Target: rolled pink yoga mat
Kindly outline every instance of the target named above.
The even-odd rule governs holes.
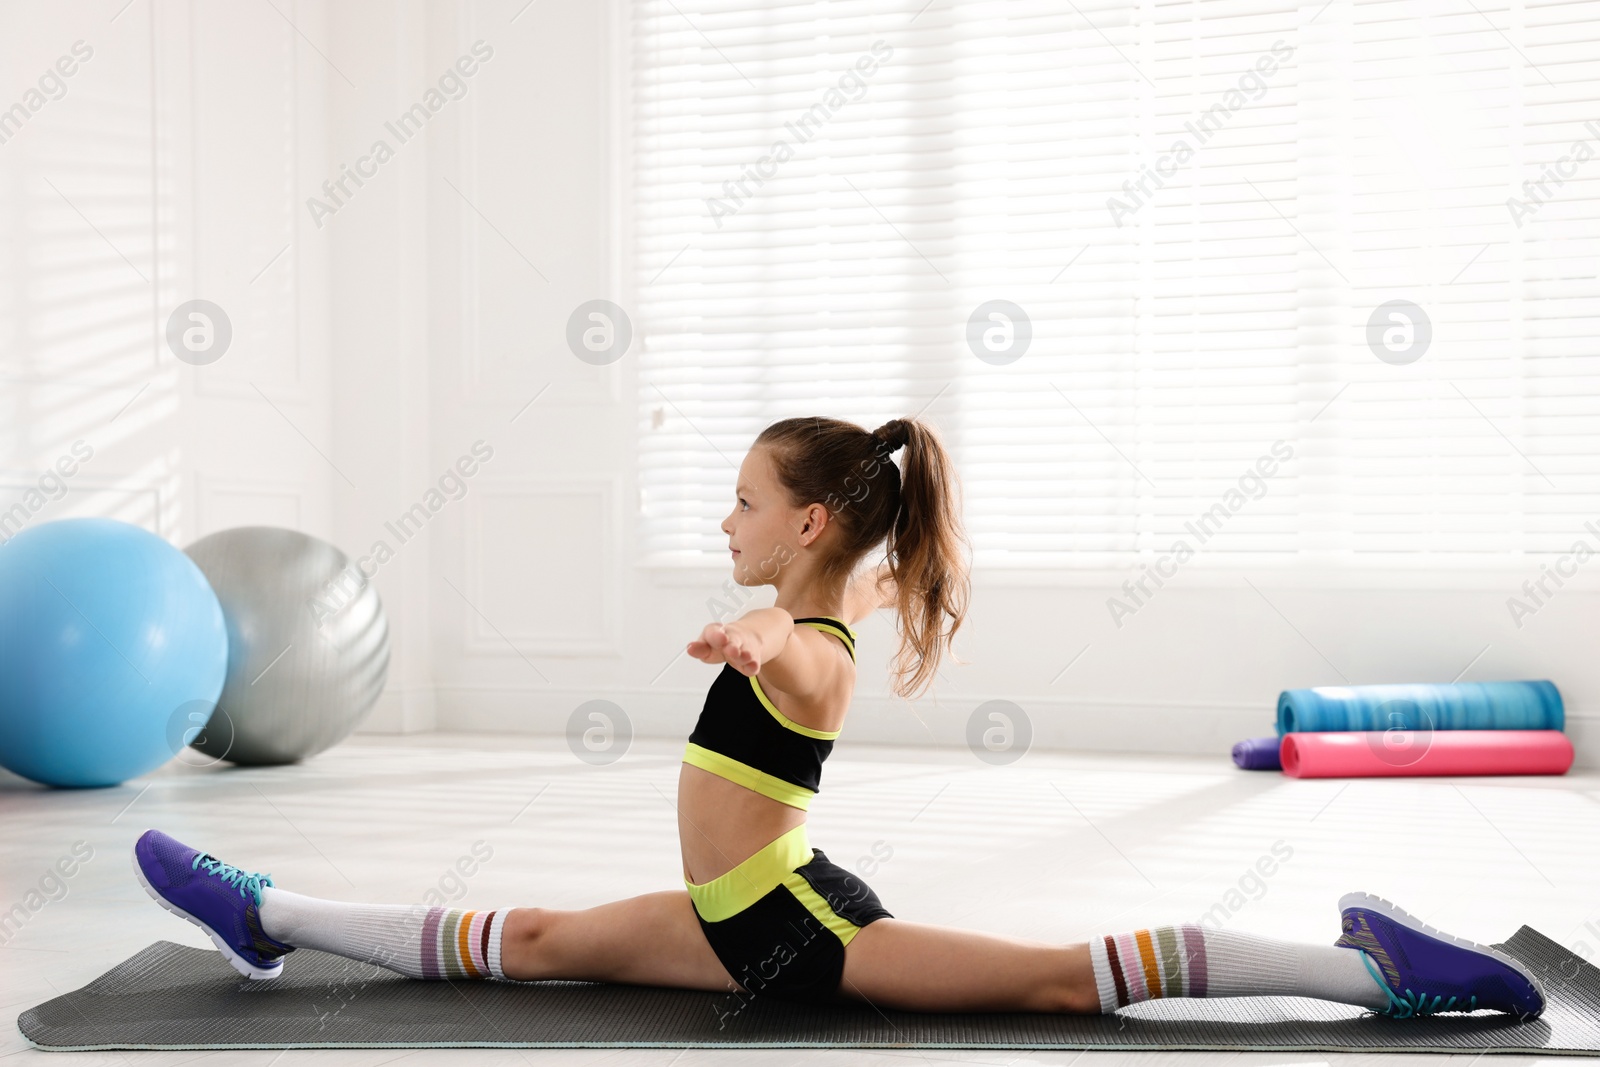
[[[1557,730],[1458,730],[1416,731],[1287,732],[1281,740],[1280,758],[1284,775],[1301,778],[1451,775],[1564,775],[1574,761],[1574,748],[1565,734]]]

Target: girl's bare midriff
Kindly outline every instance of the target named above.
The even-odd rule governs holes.
[[[807,812],[764,796],[693,765],[681,764],[678,795],[679,836],[685,877],[697,886],[722,875],[784,833],[805,821]],[[838,673],[838,691],[825,706],[836,711],[810,710],[797,715],[795,699],[763,682],[763,688],[780,711],[791,718],[830,730],[843,720],[854,682],[854,665]]]
[[[776,801],[690,764],[681,765],[678,798],[679,835],[686,878],[694,884],[702,884],[724,874],[765,845],[806,820],[806,812]]]

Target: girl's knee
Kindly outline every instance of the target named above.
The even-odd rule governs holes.
[[[547,939],[556,914],[546,909],[531,907],[509,909],[505,917],[501,935],[501,967],[509,978],[520,980],[533,980],[541,976],[539,963],[540,945]]]

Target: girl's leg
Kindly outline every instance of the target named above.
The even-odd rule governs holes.
[[[267,936],[286,945],[316,949],[380,965],[412,977],[454,979],[484,978],[593,980],[711,990],[731,990],[735,987],[704,937],[686,890],[658,892],[581,910],[515,908],[490,911],[410,905],[360,904],[306,897],[273,887],[263,887],[259,921]]]
[[[1360,948],[1289,942],[1190,924],[1155,927],[1078,944],[1056,945],[882,918],[861,929],[848,945],[840,994],[884,1007],[926,1011],[1017,1011],[1108,1013],[1125,1004],[1162,996],[1212,996],[1295,995],[1331,1000],[1380,1010],[1389,1006],[1390,995],[1369,972]]]
[[[736,987],[707,941],[686,890],[657,892],[581,910],[519,908],[506,912],[501,954],[506,977],[523,980],[550,979],[590,980],[732,992]]]
[[[920,1011],[1018,1011],[1094,1013],[1101,1011],[1087,943],[1058,945],[887,918],[864,926],[847,945],[840,993],[885,1008]]]

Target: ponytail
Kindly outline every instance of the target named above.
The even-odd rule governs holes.
[[[930,685],[945,650],[964,621],[970,597],[970,573],[962,548],[966,541],[962,526],[958,479],[951,459],[932,428],[915,419],[892,419],[872,435],[890,452],[904,445],[898,511],[887,534],[886,560],[895,584],[897,616],[901,641],[893,666],[896,693],[907,699]]]

